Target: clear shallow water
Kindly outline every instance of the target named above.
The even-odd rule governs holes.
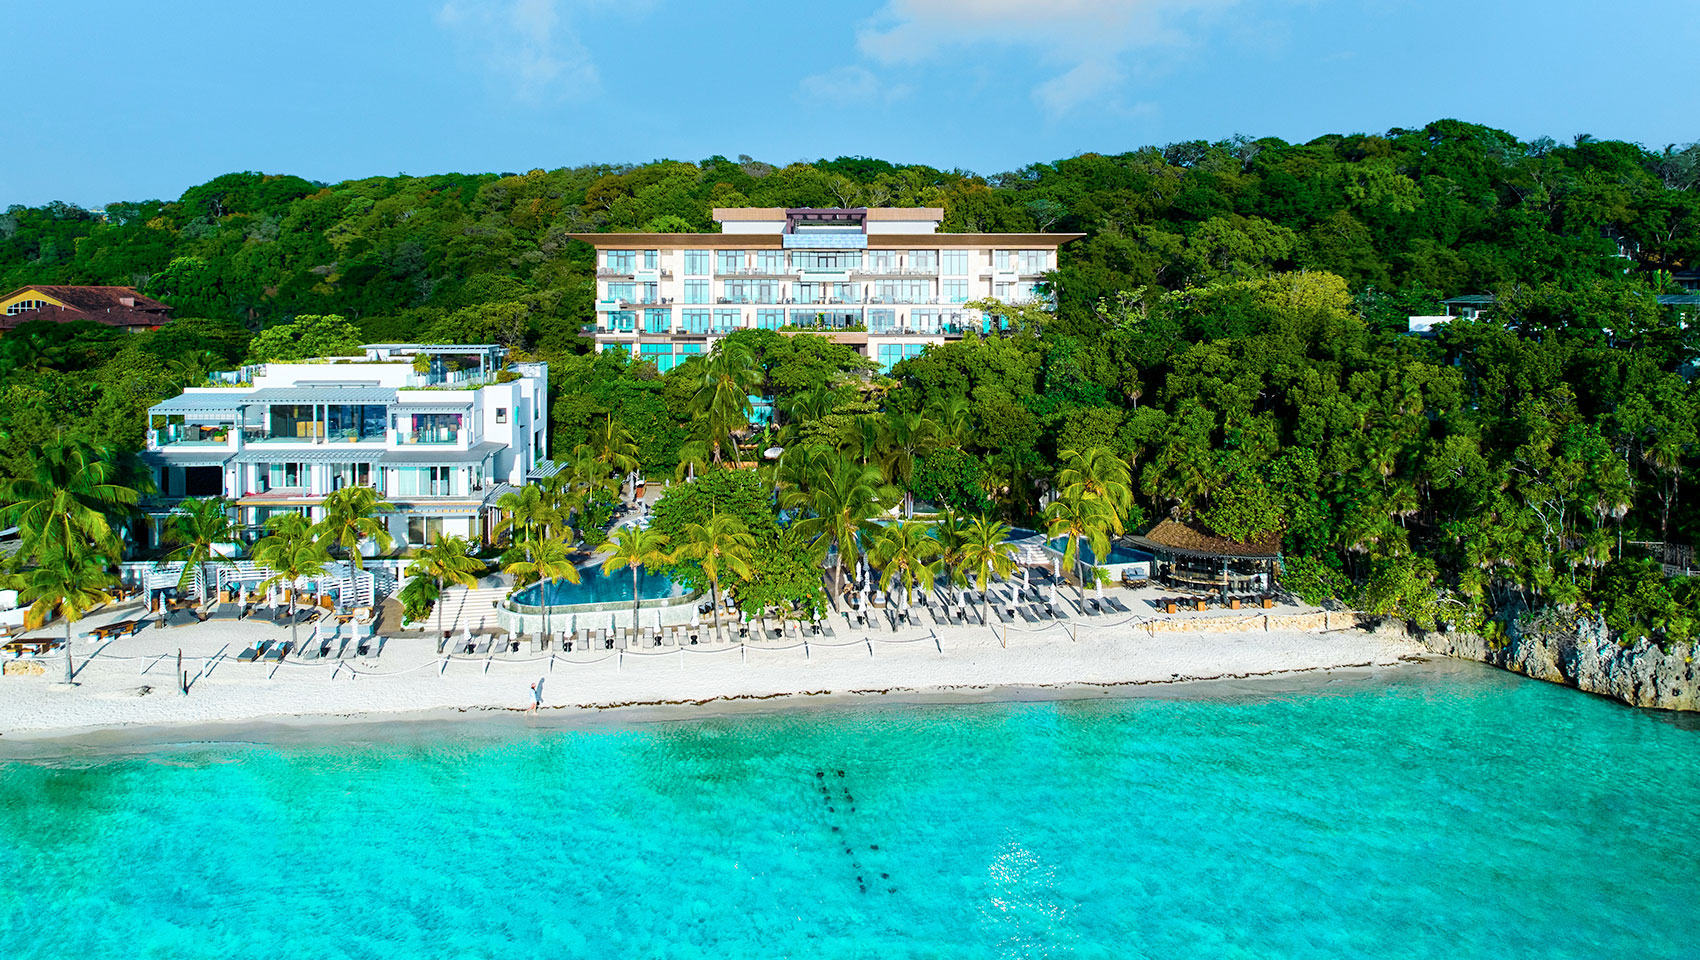
[[[536,584],[516,592],[514,600],[520,604],[538,605],[540,591],[547,586],[548,605],[561,605],[623,602],[629,604],[633,599],[632,575],[629,569],[605,576],[598,564],[579,568],[581,583],[574,584],[562,579],[546,584]],[[639,570],[638,595],[640,599],[656,599],[682,595],[682,589],[663,574],[652,574],[644,570]]]
[[[1693,957],[1700,953],[1700,861],[1693,855],[1700,809],[1700,732],[1557,687],[1489,672],[1412,672],[1256,698],[1055,702],[803,712],[586,730],[440,730],[403,742],[182,747],[142,755],[0,765],[0,956],[13,957],[893,957]],[[359,727],[331,737],[373,736]]]

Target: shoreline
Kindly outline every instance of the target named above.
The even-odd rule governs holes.
[[[410,711],[319,712],[216,720],[192,720],[6,731],[0,738],[0,762],[128,754],[211,745],[295,746],[347,741],[330,734],[354,733],[360,742],[421,740],[449,732],[461,735],[496,736],[551,730],[619,730],[655,724],[873,708],[1146,699],[1239,699],[1315,693],[1330,684],[1375,682],[1416,668],[1431,672],[1489,672],[1491,667],[1417,652],[1394,660],[1203,676],[1082,683],[958,685],[734,694],[705,698],[558,704],[531,713],[520,707],[490,704],[437,707]]]

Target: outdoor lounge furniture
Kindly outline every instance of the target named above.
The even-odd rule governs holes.
[[[1054,619],[1047,602],[1041,601],[1035,601],[1032,605],[1032,610],[1040,620],[1049,620]]]
[[[1131,608],[1127,607],[1123,601],[1115,597],[1105,597],[1100,600],[1101,604],[1108,605],[1111,610],[1117,613],[1132,613]]]
[[[281,641],[272,645],[262,656],[262,661],[275,663],[280,662],[289,651],[291,644],[287,641]]]
[[[361,638],[357,638],[350,643],[356,648],[358,655],[375,658],[379,657],[384,639],[373,635]]]
[[[1054,618],[1058,620],[1065,620],[1069,618],[1065,610],[1056,604],[1047,602],[1046,607]]]
[[[231,621],[241,619],[245,612],[242,605],[231,600],[226,599],[218,603],[206,616],[205,620],[227,620]]]
[[[138,630],[145,620],[127,619],[108,624],[101,627],[97,627],[90,631],[93,637],[97,639],[106,639],[113,636],[129,635]]]
[[[1013,622],[1013,617],[1001,606],[996,606],[994,609],[995,614],[1002,623],[1008,624]]]
[[[237,655],[238,662],[253,662],[259,660],[268,650],[272,645],[274,641],[265,640],[246,648]]]
[[[1087,616],[1095,616],[1099,615],[1100,611],[1096,602],[1092,597],[1083,597],[1076,603],[1082,613]]]

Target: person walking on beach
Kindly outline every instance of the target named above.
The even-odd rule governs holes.
[[[540,708],[542,696],[542,679],[530,685],[533,698],[531,705],[527,708],[526,713],[534,712]]]

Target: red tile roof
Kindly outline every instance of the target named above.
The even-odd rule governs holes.
[[[1,301],[23,293],[35,292],[63,303],[63,307],[51,305],[8,316],[0,316],[0,330],[11,329],[22,323],[37,320],[51,320],[57,322],[88,320],[121,327],[159,327],[170,320],[170,308],[164,303],[140,294],[131,287],[108,286],[29,285],[0,296]]]

